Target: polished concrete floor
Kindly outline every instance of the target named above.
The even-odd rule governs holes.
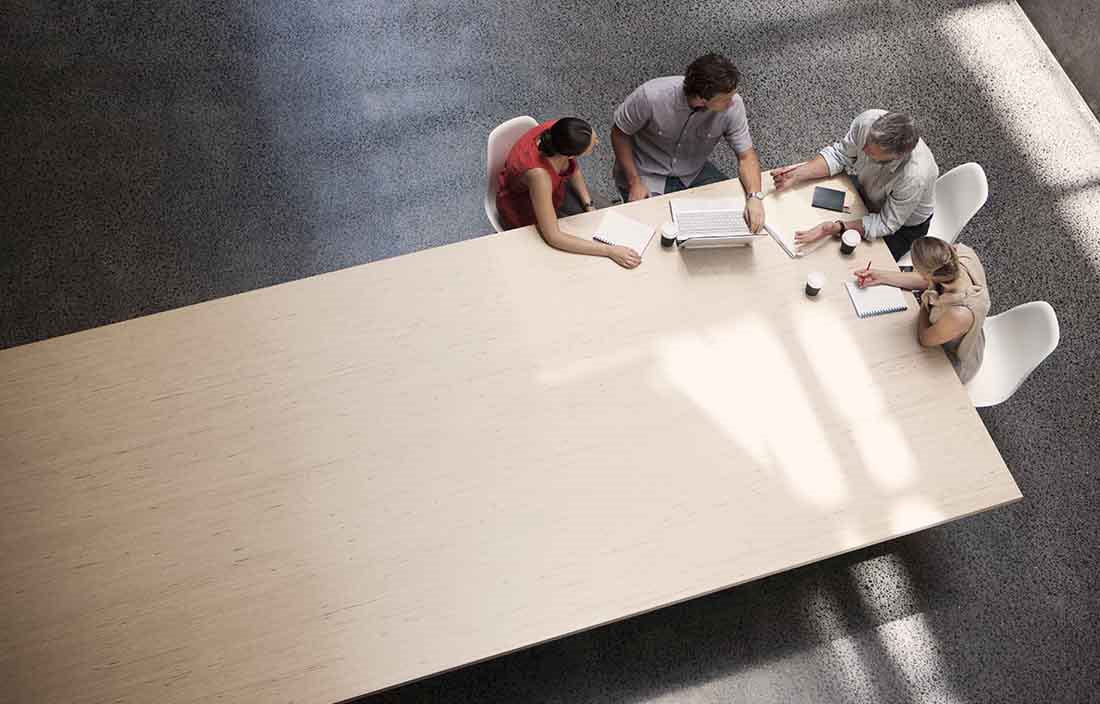
[[[615,103],[648,77],[679,73],[696,54],[719,49],[739,62],[753,135],[766,168],[803,158],[844,130],[855,112],[877,106],[909,111],[917,117],[943,169],[978,160],[988,172],[991,199],[961,236],[985,261],[996,313],[1028,300],[1050,301],[1062,320],[1062,345],[1011,400],[981,414],[1026,497],[1016,505],[382,693],[365,702],[1100,702],[1100,591],[1096,587],[1100,546],[1100,393],[1100,125],[1015,2],[777,0],[510,2],[470,0],[166,3],[8,3],[4,13],[0,92],[4,129],[0,239],[0,347],[11,346],[488,233],[481,205],[485,135],[494,125],[517,114],[586,116],[606,136]],[[611,194],[608,140],[582,164],[594,188]],[[733,156],[720,150],[717,164],[734,173]]]

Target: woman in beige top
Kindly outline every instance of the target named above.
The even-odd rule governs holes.
[[[912,244],[913,272],[894,272],[883,270],[858,270],[854,272],[861,287],[882,284],[913,290],[923,290],[918,325],[918,340],[924,346],[942,345],[962,382],[966,383],[974,377],[982,362],[985,341],[983,325],[991,305],[984,270],[974,251],[963,244],[952,245],[933,237],[923,237]]]

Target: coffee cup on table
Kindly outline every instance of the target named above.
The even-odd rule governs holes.
[[[859,243],[861,238],[857,231],[849,229],[844,232],[841,239],[841,253],[844,255],[850,255],[854,252],[855,248]]]
[[[670,221],[662,224],[660,229],[661,233],[661,245],[664,247],[670,247],[675,244],[678,234],[678,227],[675,223]]]
[[[807,276],[805,286],[805,292],[808,297],[816,297],[825,284],[825,275],[821,272],[812,272]]]

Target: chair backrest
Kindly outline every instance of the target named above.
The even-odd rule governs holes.
[[[988,185],[984,170],[978,163],[970,162],[958,166],[939,177],[936,181],[934,195],[935,201],[933,217],[929,227],[928,236],[937,237],[951,243],[955,242],[961,231],[988,199]],[[911,252],[906,252],[897,262],[899,266],[912,267]]]
[[[975,406],[980,407],[996,405],[1010,398],[1029,376],[1056,348],[1060,339],[1060,330],[1056,313],[1050,304],[1044,301],[1033,301],[1015,307],[998,315],[987,318],[984,327],[986,343],[982,366],[966,388]]]
[[[498,175],[502,168],[510,150],[523,134],[538,124],[536,120],[529,116],[519,116],[502,123],[491,131],[488,137],[487,148],[486,177],[487,185],[484,204],[486,214],[495,231],[499,232],[503,231],[495,203],[498,189]]]
[[[988,184],[984,170],[978,163],[970,162],[956,167],[939,177],[935,185],[935,201],[933,218],[929,228],[929,235],[937,237],[951,243],[955,241],[963,228],[982,207],[988,199]]]

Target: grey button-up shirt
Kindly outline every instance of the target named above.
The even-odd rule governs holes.
[[[872,123],[887,111],[879,109],[871,109],[857,115],[845,137],[820,151],[828,165],[830,175],[835,175],[843,170],[856,179],[862,196],[871,213],[862,218],[866,239],[874,239],[892,234],[902,227],[921,224],[932,215],[934,204],[934,186],[939,174],[939,168],[930,150],[922,139],[913,151],[904,158],[882,163],[870,159],[863,151]]]
[[[640,176],[651,193],[664,193],[666,176],[677,176],[689,187],[700,173],[718,141],[723,138],[738,155],[753,147],[744,104],[740,95],[735,95],[730,107],[722,113],[701,109],[695,110],[688,104],[681,76],[669,76],[650,80],[635,89],[615,110],[613,121],[620,130],[633,138],[634,157]],[[628,188],[627,177],[616,162],[615,182],[622,191]]]

